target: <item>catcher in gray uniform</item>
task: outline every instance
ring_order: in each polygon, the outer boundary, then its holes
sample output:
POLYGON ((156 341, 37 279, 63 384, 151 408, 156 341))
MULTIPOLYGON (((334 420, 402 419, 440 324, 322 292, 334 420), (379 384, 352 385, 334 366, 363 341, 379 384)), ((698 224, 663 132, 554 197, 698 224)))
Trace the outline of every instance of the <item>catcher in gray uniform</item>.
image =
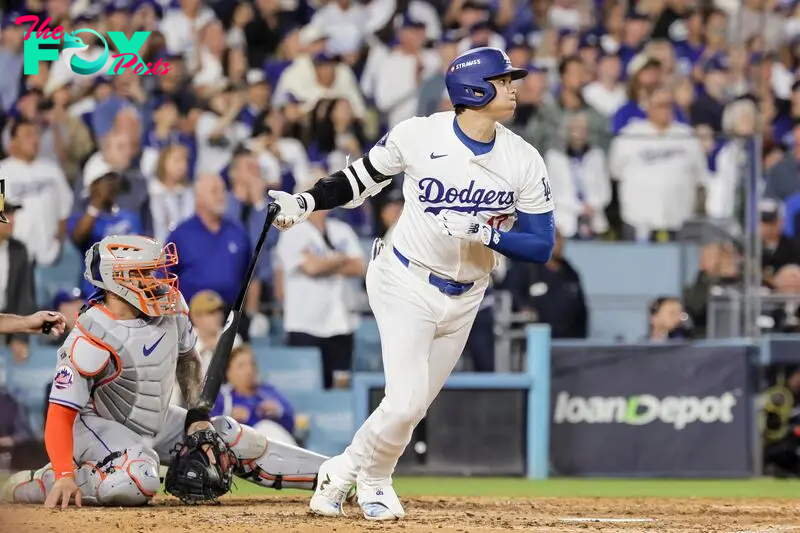
POLYGON ((203 412, 170 405, 169 401, 175 381, 189 402, 197 396, 200 386, 200 362, 195 348, 196 338, 185 301, 177 288, 177 278, 167 270, 178 261, 174 246, 139 236, 108 236, 86 253, 84 277, 101 291, 99 296, 82 309, 75 327, 60 349, 49 404, 44 441, 51 463, 39 470, 18 472, 8 480, 3 497, 8 501, 44 504, 48 507, 89 504, 115 506, 136 506, 148 503, 160 488, 159 464, 169 465, 166 480, 167 491, 187 502, 214 500, 229 491, 233 474, 268 487, 314 489, 318 467, 327 457, 293 446, 273 442, 230 417, 209 418, 203 412))

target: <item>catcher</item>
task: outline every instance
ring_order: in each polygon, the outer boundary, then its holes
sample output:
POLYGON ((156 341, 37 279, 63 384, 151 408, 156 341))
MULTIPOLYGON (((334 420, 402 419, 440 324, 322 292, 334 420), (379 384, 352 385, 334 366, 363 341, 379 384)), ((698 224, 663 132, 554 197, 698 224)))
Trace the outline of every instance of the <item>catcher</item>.
POLYGON ((51 463, 39 470, 19 472, 10 478, 4 491, 5 500, 67 507, 72 499, 76 505, 133 506, 146 505, 160 488, 159 464, 168 465, 165 490, 186 502, 213 501, 229 491, 233 474, 268 487, 314 489, 319 465, 327 458, 297 447, 272 442, 230 417, 209 418, 205 412, 194 409, 187 410, 168 404, 175 381, 190 403, 200 391, 200 362, 195 348, 196 336, 188 317, 188 308, 177 287, 177 277, 167 270, 178 261, 174 246, 139 236, 110 236, 95 244, 86 254, 84 277, 99 290, 80 313, 75 327, 58 352, 58 361, 50 397, 44 442, 51 463))

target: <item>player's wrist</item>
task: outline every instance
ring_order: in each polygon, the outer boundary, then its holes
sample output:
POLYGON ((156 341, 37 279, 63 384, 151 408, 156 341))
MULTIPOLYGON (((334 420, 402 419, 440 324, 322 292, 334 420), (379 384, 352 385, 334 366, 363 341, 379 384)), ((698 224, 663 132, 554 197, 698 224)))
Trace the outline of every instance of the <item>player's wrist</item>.
POLYGON ((480 228, 478 233, 480 240, 485 246, 490 247, 498 241, 499 241, 499 233, 487 224, 482 224, 480 228))
POLYGON ((55 479, 56 480, 58 480, 66 477, 73 478, 74 480, 75 475, 74 471, 70 470, 67 471, 55 472, 54 471, 55 479))
POLYGON ((314 196, 307 192, 306 192, 295 195, 301 208, 306 215, 311 213, 315 210, 316 202, 314 196))

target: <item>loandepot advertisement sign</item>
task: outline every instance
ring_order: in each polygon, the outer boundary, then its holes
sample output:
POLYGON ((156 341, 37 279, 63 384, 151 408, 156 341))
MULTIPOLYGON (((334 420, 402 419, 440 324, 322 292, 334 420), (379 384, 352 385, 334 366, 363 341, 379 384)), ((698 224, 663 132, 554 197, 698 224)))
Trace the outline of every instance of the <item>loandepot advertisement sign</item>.
POLYGON ((748 346, 711 347, 681 343, 677 344, 610 346, 553 346, 551 352, 550 461, 554 476, 652 477, 746 477, 754 472, 753 436, 756 431, 753 404, 755 379, 752 349, 748 346))
POLYGON ((718 396, 697 397, 693 396, 672 396, 661 398, 646 394, 627 397, 590 397, 572 396, 567 392, 563 391, 558 394, 553 419, 556 424, 577 424, 581 423, 596 424, 625 424, 635 426, 641 426, 658 422, 670 425, 676 430, 681 430, 694 423, 709 424, 720 422, 730 424, 734 419, 733 409, 737 402, 736 396, 731 391, 718 396))
POLYGON ((101 34, 91 29, 79 29, 67 34, 61 25, 54 28, 48 27, 49 17, 39 25, 39 17, 34 15, 26 15, 16 18, 15 25, 32 24, 24 36, 24 74, 29 75, 39 74, 39 61, 57 61, 60 57, 60 52, 72 50, 73 54, 65 54, 65 58, 69 57, 69 66, 73 72, 82 75, 91 75, 95 74, 116 75, 124 73, 129 67, 134 73, 141 75, 164 75, 170 70, 169 63, 158 60, 155 64, 151 62, 145 63, 139 55, 139 51, 149 36, 151 32, 136 32, 129 38, 122 32, 107 32, 108 40, 101 34), (102 48, 99 56, 91 60, 82 59, 79 54, 89 49, 89 45, 82 40, 81 34, 93 35, 96 39, 95 44, 98 50, 102 48), (62 50, 50 46, 60 44, 63 38, 62 50), (115 53, 111 52, 108 41, 114 45, 115 53))

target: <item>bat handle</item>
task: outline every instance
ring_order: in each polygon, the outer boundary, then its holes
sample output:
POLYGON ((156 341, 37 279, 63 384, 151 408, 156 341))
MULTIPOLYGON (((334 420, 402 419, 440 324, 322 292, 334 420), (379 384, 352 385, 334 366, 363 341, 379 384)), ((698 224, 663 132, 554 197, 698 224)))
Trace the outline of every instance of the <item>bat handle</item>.
POLYGON ((49 322, 44 322, 44 323, 41 328, 41 332, 46 335, 50 334, 55 323, 56 322, 51 322, 47 321, 49 322))

